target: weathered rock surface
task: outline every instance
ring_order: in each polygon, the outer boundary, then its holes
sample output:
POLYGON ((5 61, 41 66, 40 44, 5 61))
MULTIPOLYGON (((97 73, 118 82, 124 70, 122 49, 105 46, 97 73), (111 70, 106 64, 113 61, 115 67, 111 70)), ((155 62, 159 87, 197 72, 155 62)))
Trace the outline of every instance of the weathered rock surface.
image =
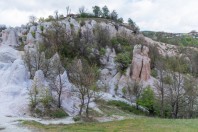
POLYGON ((137 45, 134 48, 133 53, 132 68, 132 72, 131 70, 132 74, 131 77, 133 80, 140 81, 140 80, 147 81, 149 78, 150 80, 150 73, 151 69, 150 68, 150 58, 148 56, 149 48, 145 46, 137 45))
POLYGON ((3 31, 2 32, 2 38, 3 42, 2 43, 7 45, 14 46, 19 45, 17 44, 16 33, 14 29, 7 29, 3 31))

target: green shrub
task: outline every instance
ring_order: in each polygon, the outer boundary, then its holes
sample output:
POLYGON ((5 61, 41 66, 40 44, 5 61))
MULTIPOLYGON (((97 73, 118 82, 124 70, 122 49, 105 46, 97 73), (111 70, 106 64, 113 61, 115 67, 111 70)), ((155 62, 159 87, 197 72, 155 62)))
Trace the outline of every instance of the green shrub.
POLYGON ((127 91, 125 87, 123 89, 122 87, 122 92, 124 96, 126 95, 127 91))
POLYGON ((119 41, 118 43, 117 38, 113 38, 111 41, 111 44, 114 46, 119 44, 119 41))
POLYGON ((71 22, 70 25, 71 29, 74 29, 74 26, 71 22))
POLYGON ((107 105, 115 106, 124 111, 127 112, 133 113, 139 115, 144 115, 147 114, 142 111, 137 109, 136 108, 135 106, 131 106, 128 104, 124 102, 120 101, 112 100, 113 101, 109 101, 108 100, 107 105))
POLYGON ((40 101, 44 107, 45 108, 49 109, 51 105, 52 101, 53 100, 51 94, 50 96, 49 92, 47 93, 46 91, 46 94, 42 96, 42 99, 41 97, 40 101))
POLYGON ((31 32, 32 35, 35 39, 35 32, 31 32))
POLYGON ((68 116, 68 114, 62 109, 57 109, 50 112, 50 117, 55 118, 62 118, 68 116))
POLYGON ((165 84, 167 84, 171 85, 173 82, 172 78, 169 76, 167 76, 163 78, 165 84))
POLYGON ((152 76, 156 78, 158 75, 157 70, 153 69, 151 71, 151 76, 152 76))
POLYGON ((102 55, 105 55, 106 50, 104 49, 106 48, 101 48, 99 52, 101 56, 102 55))
POLYGON ((117 40, 121 45, 129 45, 129 44, 128 40, 124 38, 118 37, 117 40))
POLYGON ((137 101, 138 104, 142 106, 147 108, 150 114, 153 115, 154 114, 154 110, 155 96, 153 91, 151 87, 149 86, 143 90, 143 92, 140 97, 137 101))
POLYGON ((87 18, 92 16, 88 13, 81 13, 80 16, 82 18, 87 18))
POLYGON ((76 116, 72 118, 74 119, 73 120, 76 122, 81 120, 81 117, 80 116, 76 116))
POLYGON ((42 115, 42 111, 39 109, 35 109, 35 114, 42 116, 40 115, 42 115))
POLYGON ((44 26, 40 26, 40 29, 43 33, 44 29, 44 26))
POLYGON ((126 72, 125 71, 128 67, 131 62, 132 58, 131 60, 131 56, 129 52, 123 52, 125 53, 120 53, 116 56, 115 60, 118 64, 118 71, 120 71, 122 73, 126 72))
POLYGON ((127 39, 118 37, 116 38, 111 39, 111 44, 112 48, 114 48, 117 54, 120 53, 129 52, 131 55, 132 51, 132 46, 127 39))

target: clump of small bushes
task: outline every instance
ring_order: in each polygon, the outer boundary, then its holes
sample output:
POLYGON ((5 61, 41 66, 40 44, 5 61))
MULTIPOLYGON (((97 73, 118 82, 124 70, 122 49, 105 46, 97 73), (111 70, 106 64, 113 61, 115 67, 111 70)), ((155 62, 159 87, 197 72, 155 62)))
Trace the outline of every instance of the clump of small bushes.
POLYGON ((124 102, 120 101, 112 100, 113 101, 109 101, 108 100, 107 105, 115 106, 124 111, 127 112, 139 115, 145 115, 146 113, 138 109, 137 110, 135 106, 132 106, 124 102))

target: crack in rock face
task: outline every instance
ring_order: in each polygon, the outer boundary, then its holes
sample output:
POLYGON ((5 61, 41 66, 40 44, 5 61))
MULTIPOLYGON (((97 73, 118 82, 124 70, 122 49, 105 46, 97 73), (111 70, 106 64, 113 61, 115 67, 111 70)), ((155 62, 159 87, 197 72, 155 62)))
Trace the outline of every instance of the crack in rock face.
POLYGON ((150 59, 148 55, 149 49, 148 47, 139 45, 135 45, 134 47, 133 54, 132 66, 131 71, 132 69, 131 74, 132 72, 131 77, 131 78, 136 81, 148 81, 146 80, 150 79, 150 71, 151 73, 150 64, 150 59))

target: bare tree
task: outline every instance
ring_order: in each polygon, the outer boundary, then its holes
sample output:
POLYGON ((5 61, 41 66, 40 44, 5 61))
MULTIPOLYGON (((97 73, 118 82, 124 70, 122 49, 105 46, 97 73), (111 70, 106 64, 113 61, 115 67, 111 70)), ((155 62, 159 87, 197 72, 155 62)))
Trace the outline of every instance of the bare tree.
POLYGON ((29 17, 29 22, 33 25, 37 24, 36 23, 36 19, 37 20, 36 16, 32 15, 30 16, 29 17))
POLYGON ((184 104, 184 100, 183 102, 184 96, 184 88, 183 86, 184 78, 182 74, 183 70, 184 72, 185 67, 182 63, 182 62, 181 58, 180 58, 174 57, 176 58, 169 58, 173 60, 175 64, 171 63, 168 64, 169 70, 167 71, 172 80, 172 82, 169 86, 168 84, 169 94, 169 95, 171 107, 171 113, 173 118, 178 118, 178 115, 180 111, 184 104))
POLYGON ((103 47, 104 47, 110 44, 110 33, 108 28, 106 26, 105 28, 100 25, 96 25, 94 31, 95 29, 94 36, 95 34, 95 39, 99 50, 103 47))
POLYGON ((51 54, 55 54, 57 52, 59 53, 64 50, 64 53, 71 54, 72 54, 73 51, 71 50, 72 46, 73 45, 70 45, 72 41, 71 32, 71 31, 66 30, 66 26, 65 24, 58 21, 53 21, 49 28, 47 28, 45 33, 41 34, 43 35, 44 43, 45 44, 47 48, 51 50, 51 54), (66 51, 68 52, 65 52, 66 51))
POLYGON ((75 91, 79 96, 80 101, 81 101, 79 113, 80 117, 82 114, 83 109, 85 106, 86 110, 86 115, 88 118, 89 114, 89 105, 91 101, 92 101, 96 94, 97 87, 95 85, 96 80, 97 76, 95 71, 95 67, 94 66, 90 66, 84 61, 78 60, 74 60, 72 64, 69 65, 68 70, 68 76, 71 82, 76 86, 76 90, 75 91))
POLYGON ((33 55, 32 53, 33 63, 35 64, 34 68, 35 66, 35 71, 40 70, 45 60, 45 56, 44 51, 43 53, 40 49, 40 44, 36 44, 35 47, 33 55))
POLYGON ((68 5, 66 8, 67 16, 71 13, 71 9, 68 5))
POLYGON ((30 78, 33 78, 33 67, 31 59, 31 56, 29 48, 28 49, 24 51, 24 55, 23 58, 27 67, 29 72, 30 72, 30 78))
POLYGON ((39 91, 38 92, 37 81, 38 83, 37 77, 33 82, 31 87, 28 91, 29 96, 30 100, 29 106, 30 104, 30 108, 33 112, 34 108, 36 108, 37 103, 38 105, 38 99, 39 101, 38 97, 39 91))
POLYGON ((25 50, 23 58, 25 62, 29 72, 30 72, 30 78, 33 78, 34 74, 37 70, 41 70, 45 71, 45 75, 47 75, 46 67, 48 69, 47 65, 48 66, 47 62, 48 62, 45 58, 45 51, 41 51, 40 46, 40 44, 35 44, 35 46, 34 44, 35 48, 28 48, 25 50))
POLYGON ((156 68, 158 69, 159 73, 159 82, 155 82, 155 86, 157 89, 158 94, 160 97, 160 114, 163 118, 164 116, 164 103, 165 93, 164 74, 165 67, 163 66, 165 65, 163 59, 161 58, 160 62, 159 59, 156 63, 156 68))
POLYGON ((66 84, 66 79, 65 81, 61 75, 63 74, 64 68, 62 66, 61 62, 59 58, 55 58, 57 59, 53 62, 53 66, 50 68, 52 68, 51 71, 53 71, 53 72, 50 77, 52 81, 51 88, 52 86, 52 91, 53 89, 56 93, 57 97, 56 102, 57 100, 57 107, 60 108, 61 108, 62 101, 61 97, 62 97, 63 92, 65 92, 66 84))
POLYGON ((55 17, 55 19, 58 20, 59 18, 58 10, 56 10, 54 11, 55 17))
POLYGON ((82 14, 86 12, 86 10, 84 6, 81 6, 79 9, 79 13, 82 14))
POLYGON ((84 55, 82 56, 86 55, 87 51, 88 48, 92 46, 90 45, 92 45, 94 40, 92 30, 90 30, 86 25, 85 28, 82 32, 81 36, 81 40, 79 41, 81 41, 79 47, 80 45, 80 51, 81 55, 84 55))

